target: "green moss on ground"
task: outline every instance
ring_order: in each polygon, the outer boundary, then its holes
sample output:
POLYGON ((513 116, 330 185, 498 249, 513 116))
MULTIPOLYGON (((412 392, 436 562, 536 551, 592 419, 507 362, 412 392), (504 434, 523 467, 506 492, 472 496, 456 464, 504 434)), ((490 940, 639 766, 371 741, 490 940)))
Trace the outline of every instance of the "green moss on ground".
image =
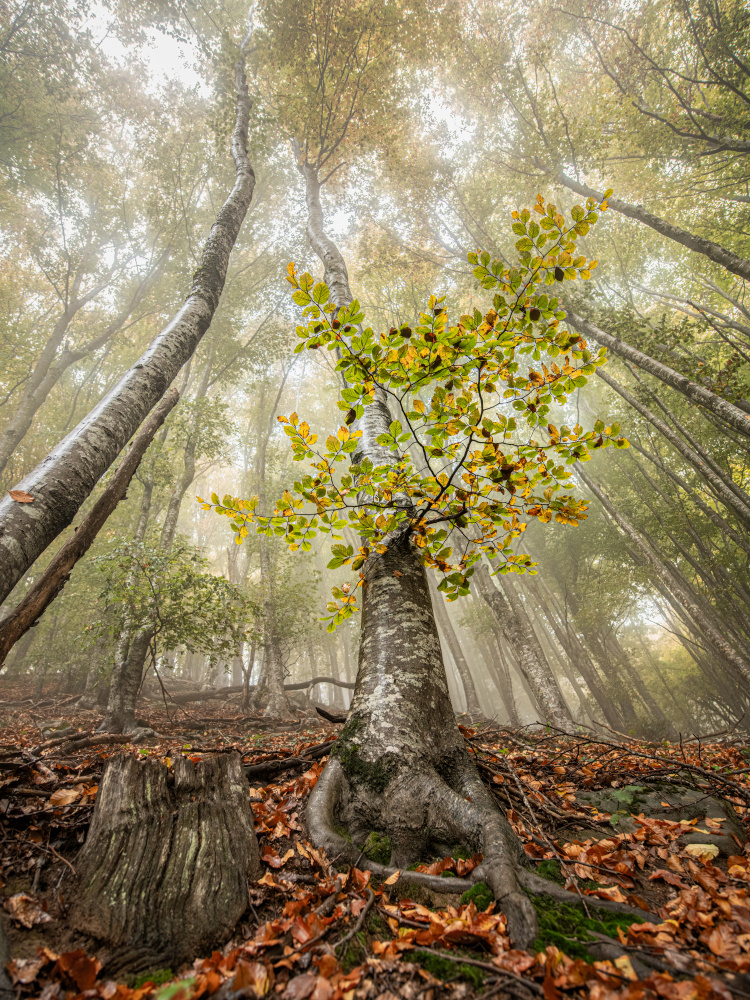
POLYGON ((483 970, 467 963, 460 963, 423 951, 416 950, 403 957, 415 962, 434 976, 444 982, 462 980, 469 982, 475 988, 480 988, 483 984, 485 977, 483 970))
POLYGON ((473 901, 478 911, 484 911, 494 900, 494 895, 491 889, 483 882, 478 882, 463 894, 460 899, 461 904, 467 904, 473 901))
POLYGON ((363 849, 366 857, 373 862, 386 866, 390 862, 392 847, 391 838, 376 831, 371 831, 366 840, 363 849))
POLYGON ((175 974, 171 968, 166 968, 157 970, 151 970, 138 976, 133 983, 133 989, 139 989, 147 982, 152 982, 156 986, 160 986, 168 982, 174 978, 175 974))
POLYGON ((348 942, 344 952, 340 959, 340 963, 344 974, 348 974, 352 969, 366 961, 368 956, 367 951, 367 942, 365 933, 361 930, 348 942))
POLYGON ((546 859, 539 863, 536 870, 539 876, 562 886, 565 885, 566 880, 562 873, 560 862, 554 859, 546 859))
POLYGON ((334 823, 332 825, 334 832, 351 843, 352 840, 351 835, 347 828, 342 825, 334 823))
POLYGON ((602 934, 618 940, 617 927, 627 928, 646 919, 628 914, 620 914, 596 909, 590 905, 591 918, 587 917, 582 907, 562 902, 543 895, 529 894, 535 909, 539 926, 539 933, 532 947, 535 952, 542 951, 549 945, 554 945, 571 957, 592 961, 592 957, 586 949, 586 943, 594 940, 591 931, 602 934))

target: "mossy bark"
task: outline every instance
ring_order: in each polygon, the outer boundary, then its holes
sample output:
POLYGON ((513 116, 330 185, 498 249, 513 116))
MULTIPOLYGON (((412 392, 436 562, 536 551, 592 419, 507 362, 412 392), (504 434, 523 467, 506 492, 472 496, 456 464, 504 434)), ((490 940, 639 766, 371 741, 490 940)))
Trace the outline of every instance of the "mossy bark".
POLYGON ((72 893, 71 925, 112 947, 111 965, 133 971, 168 965, 174 967, 222 945, 229 937, 248 904, 248 880, 258 876, 260 865, 247 784, 239 755, 234 753, 194 763, 183 757, 175 758, 173 784, 168 768, 159 760, 139 761, 128 755, 113 758, 104 772, 88 837, 76 861, 77 883, 72 893))

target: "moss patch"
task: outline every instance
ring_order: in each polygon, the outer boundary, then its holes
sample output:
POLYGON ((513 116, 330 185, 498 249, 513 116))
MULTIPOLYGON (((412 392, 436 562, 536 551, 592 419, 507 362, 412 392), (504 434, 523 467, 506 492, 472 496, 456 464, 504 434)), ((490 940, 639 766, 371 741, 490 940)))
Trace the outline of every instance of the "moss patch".
POLYGON ((344 974, 348 974, 352 969, 366 961, 367 957, 367 947, 366 936, 364 932, 360 931, 348 942, 345 950, 340 959, 340 963, 344 974))
POLYGON ((558 884, 564 887, 566 880, 562 874, 560 862, 554 859, 547 859, 540 862, 537 867, 537 874, 541 877, 558 884))
POLYGON ((391 840, 387 835, 383 835, 373 830, 368 836, 363 847, 365 855, 371 861, 384 865, 389 865, 392 848, 391 840))
POLYGON ((463 904, 474 903, 478 911, 485 911, 494 900, 494 895, 489 887, 483 882, 478 882, 463 894, 459 900, 463 904))
POLYGON ((155 986, 159 986, 170 981, 174 978, 175 974, 171 968, 164 968, 166 969, 151 970, 137 977, 133 983, 133 988, 138 989, 143 986, 146 982, 152 982, 155 986))
POLYGON ((464 980, 470 983, 476 988, 482 987, 485 977, 484 972, 475 966, 464 963, 460 963, 422 951, 417 950, 410 953, 408 959, 415 962, 434 976, 444 982, 459 980, 464 980))
POLYGON ((350 739, 343 738, 343 730, 332 751, 332 755, 339 759, 346 775, 354 784, 361 784, 381 794, 387 787, 394 776, 400 765, 400 758, 394 754, 385 754, 376 761, 368 761, 361 755, 359 745, 350 739))
POLYGON ((529 894, 535 909, 539 926, 539 933, 532 947, 535 952, 542 951, 550 944, 554 945, 571 957, 593 961, 586 948, 586 943, 593 940, 592 931, 617 939, 617 927, 627 928, 630 924, 643 922, 644 918, 628 914, 618 914, 589 907, 592 917, 588 919, 582 907, 572 904, 564 903, 546 896, 529 894))

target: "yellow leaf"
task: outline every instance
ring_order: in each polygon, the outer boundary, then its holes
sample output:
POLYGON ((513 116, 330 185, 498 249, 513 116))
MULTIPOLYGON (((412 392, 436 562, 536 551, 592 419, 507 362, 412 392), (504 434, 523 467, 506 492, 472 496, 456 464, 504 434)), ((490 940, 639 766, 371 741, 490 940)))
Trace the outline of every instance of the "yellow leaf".
POLYGON ((398 880, 401 874, 401 870, 398 870, 395 872, 384 881, 383 885, 391 885, 395 884, 398 880))
POLYGON ((714 844, 705 843, 707 844, 690 844, 685 847, 685 852, 691 856, 704 860, 710 860, 716 857, 719 853, 719 848, 714 844))

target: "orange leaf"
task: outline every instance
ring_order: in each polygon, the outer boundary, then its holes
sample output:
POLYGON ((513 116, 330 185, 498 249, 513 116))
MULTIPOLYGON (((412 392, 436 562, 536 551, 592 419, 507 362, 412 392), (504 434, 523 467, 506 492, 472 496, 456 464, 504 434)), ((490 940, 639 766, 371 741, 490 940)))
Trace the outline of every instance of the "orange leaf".
POLYGON ((384 881, 383 885, 391 885, 395 884, 398 880, 401 874, 401 870, 397 870, 384 881))
POLYGON ((257 997, 262 997, 269 992, 271 985, 266 966, 258 962, 248 962, 240 961, 232 983, 232 990, 236 992, 242 990, 252 989, 257 997))
POLYGON ((25 491, 16 489, 17 490, 10 490, 9 495, 15 502, 22 503, 33 503, 35 498, 25 491))
POLYGON ((51 806, 64 806, 75 802, 81 795, 81 788, 72 788, 66 789, 62 788, 55 791, 51 796, 49 801, 51 806))
POLYGON ((83 950, 79 949, 74 951, 62 954, 58 957, 58 967, 69 976, 81 991, 93 989, 99 972, 103 964, 94 958, 89 958, 83 950))

